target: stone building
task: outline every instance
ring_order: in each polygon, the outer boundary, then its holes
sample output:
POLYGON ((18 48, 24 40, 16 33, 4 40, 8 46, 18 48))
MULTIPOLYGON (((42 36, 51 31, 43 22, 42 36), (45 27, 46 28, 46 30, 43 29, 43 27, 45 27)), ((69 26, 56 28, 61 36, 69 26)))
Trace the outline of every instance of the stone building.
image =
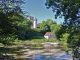
POLYGON ((37 28, 37 19, 35 17, 29 16, 28 18, 32 23, 31 29, 32 28, 37 28))

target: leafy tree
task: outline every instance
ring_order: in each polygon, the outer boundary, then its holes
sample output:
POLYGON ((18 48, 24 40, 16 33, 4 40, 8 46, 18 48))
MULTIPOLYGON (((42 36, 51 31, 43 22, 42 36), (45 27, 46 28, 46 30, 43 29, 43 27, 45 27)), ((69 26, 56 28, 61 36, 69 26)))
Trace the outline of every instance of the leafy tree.
POLYGON ((54 33, 58 30, 56 28, 58 27, 57 24, 52 24, 50 28, 53 33, 54 33))
MULTIPOLYGON (((21 8, 21 4, 24 3, 23 0, 0 0, 0 43, 7 44, 11 43, 18 35, 21 31, 22 33, 22 30, 25 30, 24 26, 25 28, 25 25, 23 25, 27 23, 23 15, 22 9, 21 8), (24 22, 25 22, 26 23, 24 23, 24 22), (5 43, 5 41, 6 41, 6 42, 5 43)), ((28 21, 28 20, 27 19, 27 21, 28 21)), ((26 26, 27 26, 28 25, 26 25, 26 26)))
MULTIPOLYGON (((47 8, 52 8, 53 12, 56 12, 56 14, 55 14, 55 18, 60 17, 61 18, 62 16, 64 16, 64 22, 62 28, 61 28, 61 31, 64 31, 61 33, 63 35, 66 32, 69 33, 69 38, 68 38, 68 41, 67 41, 69 45, 69 46, 72 46, 73 50, 75 49, 77 50, 77 48, 79 48, 80 45, 79 43, 80 42, 80 0, 46 0, 46 3, 45 4, 47 6, 47 8), (64 30, 63 30, 64 29, 64 30)), ((80 55, 77 51, 76 55, 80 55)), ((75 56, 76 58, 79 58, 79 56, 77 57, 75 56)), ((75 51, 73 51, 74 52, 74 55, 75 55, 75 51)), ((59 33, 60 33, 60 32, 59 33)), ((59 34, 60 35, 60 34, 59 34)))
MULTIPOLYGON (((42 31, 43 29, 43 34, 45 34, 45 32, 49 32, 52 31, 52 27, 50 26, 54 25, 57 25, 56 21, 50 20, 52 19, 47 19, 46 21, 42 21, 42 23, 39 23, 39 26, 42 31)), ((55 27, 56 26, 54 26, 54 27, 55 27)))
POLYGON ((50 26, 44 21, 40 24, 38 25, 40 25, 40 29, 43 30, 43 34, 46 34, 44 33, 50 31, 50 26))
POLYGON ((7 54, 6 53, 10 52, 11 51, 11 47, 10 49, 6 48, 5 47, 5 46, 10 45, 12 44, 14 40, 19 36, 17 35, 21 32, 22 28, 24 31, 24 27, 21 26, 25 26, 24 23, 25 19, 23 15, 22 9, 21 8, 21 4, 24 3, 23 0, 0 0, 0 43, 4 44, 4 47, 0 47, 0 59, 3 60, 11 60, 13 59, 9 59, 11 58, 6 56, 7 54), (6 54, 5 57, 5 59, 3 55, 3 54, 6 54))
POLYGON ((64 33, 62 36, 61 41, 63 41, 67 42, 69 35, 68 33, 64 33))
POLYGON ((18 23, 18 32, 17 30, 18 34, 17 34, 19 39, 23 39, 21 40, 27 39, 26 36, 27 35, 31 36, 28 34, 29 32, 30 30, 31 32, 31 28, 30 28, 32 23, 30 22, 31 21, 25 18, 24 19, 21 23, 18 23), (28 31, 28 33, 26 33, 27 31, 28 31))
POLYGON ((50 27, 52 24, 57 24, 56 21, 50 20, 52 19, 47 19, 46 22, 50 27))

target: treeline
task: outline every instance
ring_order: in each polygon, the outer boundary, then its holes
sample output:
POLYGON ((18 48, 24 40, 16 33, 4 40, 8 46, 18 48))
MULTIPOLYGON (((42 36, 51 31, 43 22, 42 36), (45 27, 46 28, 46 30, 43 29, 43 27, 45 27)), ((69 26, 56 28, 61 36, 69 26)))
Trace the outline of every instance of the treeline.
POLYGON ((53 32, 55 35, 56 33, 60 28, 61 25, 57 24, 57 22, 50 19, 46 19, 48 20, 42 21, 42 22, 38 24, 38 28, 31 28, 27 30, 26 30, 25 34, 20 34, 19 37, 21 39, 26 39, 24 40, 29 39, 35 39, 33 38, 38 39, 44 38, 44 34, 47 32, 53 32))

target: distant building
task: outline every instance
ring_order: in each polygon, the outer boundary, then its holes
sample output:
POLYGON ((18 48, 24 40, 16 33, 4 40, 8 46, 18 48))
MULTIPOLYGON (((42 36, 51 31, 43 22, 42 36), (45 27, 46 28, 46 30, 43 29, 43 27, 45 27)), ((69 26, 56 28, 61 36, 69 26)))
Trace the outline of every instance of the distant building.
POLYGON ((44 38, 48 39, 51 38, 56 38, 56 36, 51 32, 46 32, 46 35, 45 33, 44 38))
POLYGON ((28 18, 32 23, 31 29, 32 28, 37 28, 37 19, 35 17, 29 16, 28 18))

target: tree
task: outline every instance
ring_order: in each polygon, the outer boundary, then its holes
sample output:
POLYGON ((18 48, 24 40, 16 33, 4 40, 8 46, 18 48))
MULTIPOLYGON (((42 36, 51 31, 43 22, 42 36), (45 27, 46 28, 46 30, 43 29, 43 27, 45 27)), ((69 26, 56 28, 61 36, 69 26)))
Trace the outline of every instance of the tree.
POLYGON ((58 26, 57 24, 52 24, 50 28, 53 33, 56 33, 57 29, 55 29, 59 27, 58 26))
MULTIPOLYGON (((56 21, 50 20, 52 19, 47 19, 46 21, 42 21, 42 23, 39 23, 40 29, 41 29, 45 32, 50 32, 52 30, 51 26, 54 25, 57 25, 56 21)), ((54 26, 54 27, 55 27, 56 26, 54 26)))
POLYGON ((68 33, 64 33, 62 36, 61 40, 67 42, 69 35, 68 33))
POLYGON ((57 24, 56 21, 50 20, 52 19, 47 19, 46 22, 50 27, 52 24, 57 24))
POLYGON ((31 23, 32 25, 31 21, 26 18, 25 17, 21 23, 18 23, 18 29, 17 34, 18 32, 17 36, 18 34, 18 38, 23 40, 27 39, 26 36, 27 35, 31 36, 28 34, 29 32, 30 30, 31 32, 31 23), (28 31, 28 33, 26 33, 27 31, 28 31))
POLYGON ((24 4, 24 1, 22 0, 0 0, 0 11, 2 11, 6 14, 11 11, 15 11, 20 13, 21 11, 22 13, 22 10, 20 6, 23 2, 24 4))
MULTIPOLYGON (((62 16, 64 16, 64 22, 62 27, 61 30, 63 31, 61 34, 65 33, 67 31, 67 33, 69 33, 70 35, 69 35, 68 41, 67 40, 68 44, 70 44, 70 46, 72 46, 73 50, 78 48, 77 47, 79 47, 80 45, 79 42, 80 42, 80 0, 46 0, 46 3, 45 4, 47 6, 47 8, 52 8, 53 12, 56 12, 56 14, 55 14, 55 18, 60 17, 61 18, 62 16), (62 30, 63 28, 64 30, 62 30), (77 33, 79 33, 77 34, 77 33), (64 30, 65 30, 65 31, 64 30)), ((77 56, 79 53, 77 53, 77 56)), ((74 53, 76 52, 74 51, 74 53)), ((78 59, 79 57, 77 57, 78 59)))
POLYGON ((23 15, 22 8, 21 10, 21 5, 23 2, 23 0, 0 0, 0 43, 4 44, 4 47, 0 47, 0 59, 3 60, 13 60, 9 58, 11 57, 6 56, 7 54, 6 53, 8 53, 12 51, 13 49, 12 48, 8 48, 5 46, 10 45, 11 45, 16 38, 18 38, 18 35, 22 29, 24 29, 24 26, 23 28, 21 27, 26 25, 22 24, 24 23, 25 19, 23 15), (5 54, 5 59, 4 57, 3 53, 4 54, 5 54))
POLYGON ((22 0, 0 0, 0 43, 7 44, 9 44, 11 41, 15 39, 15 37, 17 37, 18 31, 20 31, 19 27, 20 28, 22 28, 18 25, 23 22, 24 18, 22 12, 22 10, 20 6, 23 2, 22 0), (5 43, 5 41, 6 41, 6 42, 5 43))
POLYGON ((39 24, 40 28, 43 32, 43 34, 44 34, 49 31, 51 31, 50 28, 50 26, 45 22, 47 21, 41 21, 43 22, 39 24))
POLYGON ((46 0, 45 6, 46 4, 47 8, 50 8, 50 6, 53 10, 53 12, 56 12, 55 17, 56 18, 59 16, 64 16, 65 22, 64 20, 64 25, 69 25, 70 27, 73 26, 80 26, 79 22, 80 24, 80 18, 79 20, 80 14, 80 4, 79 6, 80 2, 79 0, 73 0, 75 1, 71 0, 46 0))

